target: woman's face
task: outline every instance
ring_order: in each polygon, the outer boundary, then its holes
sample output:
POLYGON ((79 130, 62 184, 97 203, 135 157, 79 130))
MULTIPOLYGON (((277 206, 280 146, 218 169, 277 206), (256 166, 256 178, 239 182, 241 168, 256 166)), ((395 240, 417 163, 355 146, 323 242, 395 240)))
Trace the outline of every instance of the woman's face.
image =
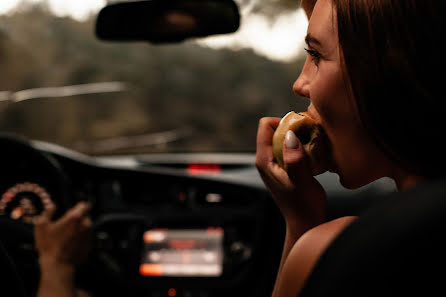
POLYGON ((388 174, 389 162, 377 148, 365 131, 359 120, 359 116, 349 83, 344 74, 340 54, 336 24, 336 15, 330 0, 318 0, 311 16, 306 36, 307 49, 307 58, 303 70, 294 84, 293 89, 296 94, 310 99, 311 103, 308 109, 309 114, 324 127, 332 144, 333 150, 333 157, 335 165, 333 171, 339 174, 341 183, 348 188, 357 188, 388 174))

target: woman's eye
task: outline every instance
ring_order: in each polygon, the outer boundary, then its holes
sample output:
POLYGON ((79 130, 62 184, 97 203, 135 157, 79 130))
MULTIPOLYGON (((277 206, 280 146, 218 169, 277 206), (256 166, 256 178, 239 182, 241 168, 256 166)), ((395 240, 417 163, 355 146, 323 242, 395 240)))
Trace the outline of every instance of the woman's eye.
POLYGON ((314 50, 305 48, 304 50, 306 51, 308 55, 310 55, 313 62, 317 65, 320 59, 321 55, 320 53, 314 50))

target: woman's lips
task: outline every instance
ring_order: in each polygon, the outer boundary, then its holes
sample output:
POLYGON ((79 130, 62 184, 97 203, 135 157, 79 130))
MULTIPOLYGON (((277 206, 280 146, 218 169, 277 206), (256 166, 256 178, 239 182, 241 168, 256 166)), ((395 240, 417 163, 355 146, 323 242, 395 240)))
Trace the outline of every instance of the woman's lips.
MULTIPOLYGON (((308 115, 320 125, 321 125, 324 130, 326 131, 324 126, 321 123, 321 121, 319 115, 316 110, 313 104, 310 104, 307 109, 308 115)), ((331 154, 330 159, 331 161, 329 165, 329 168, 327 168, 328 171, 334 173, 338 173, 338 169, 336 164, 334 160, 333 147, 331 149, 331 154)), ((327 135, 327 136, 330 142, 330 144, 331 146, 333 142, 331 140, 328 134, 327 135)))
POLYGON ((319 116, 318 118, 317 113, 313 105, 311 104, 310 104, 307 109, 308 115, 313 119, 318 122, 319 122, 319 116))

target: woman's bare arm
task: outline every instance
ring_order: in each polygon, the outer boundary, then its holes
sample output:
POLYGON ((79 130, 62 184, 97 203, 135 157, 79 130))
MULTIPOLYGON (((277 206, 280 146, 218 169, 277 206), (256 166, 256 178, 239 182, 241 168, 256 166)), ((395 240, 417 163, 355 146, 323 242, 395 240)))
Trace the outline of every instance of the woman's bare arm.
POLYGON ((289 252, 284 263, 276 282, 273 297, 297 297, 318 260, 323 253, 340 232, 353 221, 357 217, 349 216, 330 221, 320 225, 308 231, 297 240, 289 252))

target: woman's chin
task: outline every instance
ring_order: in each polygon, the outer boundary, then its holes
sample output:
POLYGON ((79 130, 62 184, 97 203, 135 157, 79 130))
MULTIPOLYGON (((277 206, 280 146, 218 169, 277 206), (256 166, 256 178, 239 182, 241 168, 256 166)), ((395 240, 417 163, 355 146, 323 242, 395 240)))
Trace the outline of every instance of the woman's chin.
POLYGON ((338 173, 337 173, 339 177, 339 181, 341 185, 345 188, 349 190, 354 190, 360 188, 369 184, 376 180, 378 179, 372 179, 372 180, 368 178, 366 179, 361 179, 358 175, 351 177, 350 178, 345 175, 338 173))

